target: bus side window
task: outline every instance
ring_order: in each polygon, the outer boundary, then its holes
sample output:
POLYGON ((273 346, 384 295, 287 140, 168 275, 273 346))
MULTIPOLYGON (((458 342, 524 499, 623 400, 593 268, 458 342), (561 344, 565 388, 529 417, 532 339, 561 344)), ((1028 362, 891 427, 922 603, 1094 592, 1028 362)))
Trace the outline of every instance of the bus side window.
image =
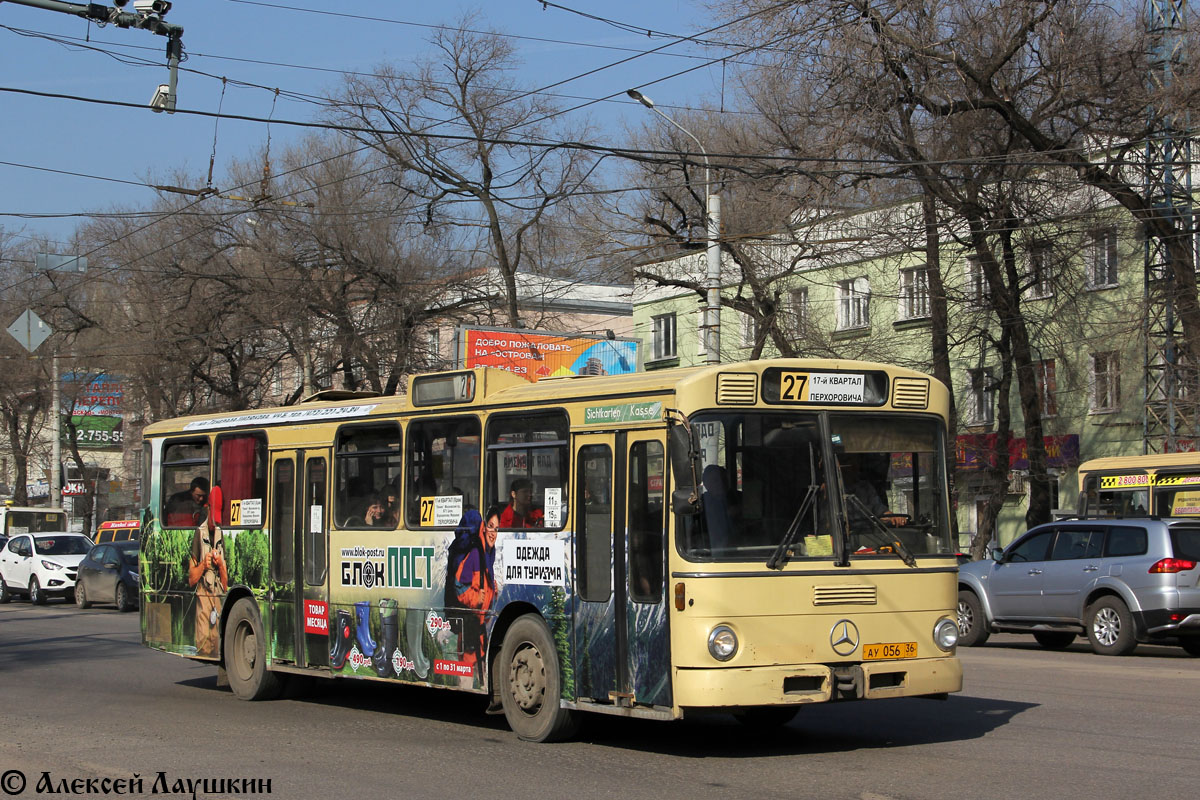
POLYGON ((435 508, 441 508, 446 514, 457 503, 459 507, 454 517, 457 521, 466 510, 479 507, 481 425, 476 417, 461 417, 452 419, 414 420, 408 428, 407 465, 408 490, 405 502, 406 525, 409 529, 435 526, 435 508))
POLYGON ((202 521, 202 509, 208 500, 211 447, 207 438, 182 441, 168 442, 164 449, 160 482, 163 507, 161 516, 166 526, 179 528, 194 527, 202 521))
POLYGON ((489 423, 487 433, 487 467, 485 473, 485 498, 487 504, 496 503, 504 509, 501 516, 501 528, 543 527, 560 530, 565 523, 567 500, 566 488, 569 463, 567 448, 568 421, 564 412, 532 414, 508 415, 493 418, 489 423))
POLYGON ((267 482, 267 441, 264 433, 250 433, 219 436, 217 442, 216 486, 221 490, 212 492, 212 499, 218 502, 220 507, 214 509, 216 522, 225 526, 257 527, 262 526, 267 482), (238 501, 238 507, 235 515, 234 503, 238 501))
POLYGON ((370 504, 381 496, 381 491, 400 476, 402 467, 401 435, 399 425, 395 422, 345 426, 338 431, 335 461, 336 475, 335 518, 341 528, 396 528, 395 520, 382 524, 367 525, 366 512, 370 504))

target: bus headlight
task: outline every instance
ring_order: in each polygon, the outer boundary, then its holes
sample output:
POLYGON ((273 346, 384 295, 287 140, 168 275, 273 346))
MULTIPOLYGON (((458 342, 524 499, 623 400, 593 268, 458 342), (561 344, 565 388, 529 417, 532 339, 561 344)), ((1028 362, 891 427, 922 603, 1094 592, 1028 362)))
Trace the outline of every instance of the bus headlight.
POLYGON ((951 650, 956 646, 959 633, 957 623, 953 620, 946 618, 942 618, 935 626, 933 633, 934 642, 938 647, 947 652, 951 650))
POLYGON ((708 649, 713 658, 719 661, 727 661, 734 656, 738 648, 738 638, 732 629, 725 625, 718 625, 712 629, 708 637, 708 649))

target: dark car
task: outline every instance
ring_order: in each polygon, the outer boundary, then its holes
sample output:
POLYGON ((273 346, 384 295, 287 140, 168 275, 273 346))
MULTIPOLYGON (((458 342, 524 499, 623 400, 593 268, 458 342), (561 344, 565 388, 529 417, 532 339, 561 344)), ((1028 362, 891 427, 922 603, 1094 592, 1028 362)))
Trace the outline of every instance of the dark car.
POLYGON ((94 603, 114 603, 119 611, 129 611, 137 606, 140 582, 138 571, 139 541, 127 540, 94 545, 79 565, 77 582, 75 588, 75 601, 80 608, 87 608, 94 603))

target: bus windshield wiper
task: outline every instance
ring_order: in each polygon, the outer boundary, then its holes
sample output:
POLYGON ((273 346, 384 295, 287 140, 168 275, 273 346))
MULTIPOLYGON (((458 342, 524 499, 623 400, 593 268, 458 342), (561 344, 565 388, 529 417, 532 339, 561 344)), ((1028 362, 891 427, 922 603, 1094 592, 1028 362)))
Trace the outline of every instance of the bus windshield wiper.
POLYGON ((770 569, 781 569, 786 562, 792 546, 798 536, 803 519, 813 502, 819 488, 814 484, 810 484, 803 500, 783 539, 766 563, 766 567, 770 569))
POLYGON ((852 504, 870 523, 874 529, 870 533, 881 538, 875 540, 887 546, 909 567, 917 567, 916 559, 908 549, 879 518, 868 509, 860 498, 850 493, 846 498, 848 504, 852 504))

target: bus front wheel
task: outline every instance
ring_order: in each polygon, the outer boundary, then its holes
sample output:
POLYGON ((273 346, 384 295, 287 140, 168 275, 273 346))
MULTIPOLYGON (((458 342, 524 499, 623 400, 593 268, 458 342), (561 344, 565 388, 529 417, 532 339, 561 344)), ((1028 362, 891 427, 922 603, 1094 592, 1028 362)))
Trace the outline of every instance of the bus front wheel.
POLYGON ((256 604, 250 598, 241 598, 234 606, 225 627, 224 646, 225 665, 231 689, 238 698, 246 700, 261 700, 275 698, 283 688, 280 676, 267 670, 263 628, 256 604))
POLYGON ((537 742, 557 741, 571 737, 578 728, 577 714, 572 710, 561 707, 562 679, 559 658, 552 636, 544 620, 537 614, 527 614, 515 620, 505 635, 497 665, 501 687, 501 701, 508 724, 521 740, 537 742))

